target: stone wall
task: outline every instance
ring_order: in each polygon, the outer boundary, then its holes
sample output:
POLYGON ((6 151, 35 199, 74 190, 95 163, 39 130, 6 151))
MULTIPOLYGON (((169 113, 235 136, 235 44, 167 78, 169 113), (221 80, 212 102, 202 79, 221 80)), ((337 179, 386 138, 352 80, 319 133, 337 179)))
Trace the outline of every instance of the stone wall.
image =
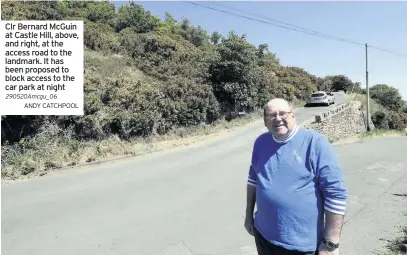
MULTIPOLYGON (((361 110, 361 106, 360 102, 353 102, 348 104, 340 106, 333 110, 328 111, 325 113, 314 117, 303 126, 307 128, 313 129, 317 131, 326 135, 331 142, 347 138, 366 131, 366 127, 365 122, 366 118, 365 113, 361 110)), ((370 121, 371 128, 374 129, 373 123, 370 121)))

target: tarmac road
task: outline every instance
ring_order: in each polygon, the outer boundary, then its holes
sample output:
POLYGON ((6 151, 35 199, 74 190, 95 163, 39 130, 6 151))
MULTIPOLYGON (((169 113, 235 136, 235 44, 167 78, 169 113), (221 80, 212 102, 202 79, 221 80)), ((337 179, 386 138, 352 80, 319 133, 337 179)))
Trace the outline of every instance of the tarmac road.
POLYGON ((400 233, 400 227, 407 227, 407 159, 406 155, 407 147, 407 136, 402 137, 391 137, 367 139, 355 143, 335 146, 337 152, 345 175, 345 181, 349 190, 349 198, 347 202, 348 212, 346 217, 342 235, 342 240, 341 255, 365 255, 376 254, 386 246, 388 240, 394 240, 400 233))
MULTIPOLYGON (((157 153, 118 162, 64 171, 35 179, 12 184, 2 183, 2 255, 47 255, 130 254, 134 255, 167 254, 236 254, 255 254, 253 238, 244 231, 245 191, 252 144, 256 136, 264 131, 261 120, 209 143, 157 153)), ((344 231, 342 254, 370 254, 368 250, 379 247, 377 236, 387 236, 395 232, 392 226, 402 219, 397 217, 402 201, 402 197, 391 196, 389 187, 405 184, 406 160, 405 154, 407 142, 405 138, 368 140, 362 143, 342 145, 336 147, 344 168, 346 180, 351 194, 348 219, 344 231), (388 203, 380 199, 388 197, 393 199, 388 203), (389 226, 391 231, 386 233, 389 226)), ((302 121, 326 109, 325 107, 297 109, 297 118, 302 121)))

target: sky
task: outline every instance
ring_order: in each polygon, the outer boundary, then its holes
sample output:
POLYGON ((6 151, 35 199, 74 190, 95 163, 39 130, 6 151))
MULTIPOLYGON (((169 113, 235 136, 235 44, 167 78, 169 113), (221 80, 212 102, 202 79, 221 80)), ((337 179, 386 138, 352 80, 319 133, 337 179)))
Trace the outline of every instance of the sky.
MULTIPOLYGON (((399 89, 403 99, 407 101, 407 2, 378 2, 374 1, 368 2, 363 1, 357 2, 348 1, 326 2, 316 1, 312 2, 298 1, 224 1, 195 1, 195 3, 287 27, 288 26, 267 19, 272 19, 322 33, 330 36, 355 42, 361 45, 328 39, 290 30, 256 21, 205 8, 181 1, 135 1, 154 15, 164 19, 166 11, 171 13, 179 22, 184 17, 191 21, 191 25, 199 25, 210 33, 217 31, 223 35, 227 35, 229 31, 233 30, 239 35, 246 34, 247 40, 254 45, 267 43, 270 51, 276 54, 283 66, 298 66, 312 74, 322 77, 327 75, 344 74, 355 82, 360 82, 364 89, 366 85, 366 66, 365 43, 394 52, 405 53, 405 58, 368 47, 368 69, 369 73, 368 82, 370 87, 376 84, 387 84, 399 89)), ((116 6, 129 3, 127 1, 116 2, 116 6)))

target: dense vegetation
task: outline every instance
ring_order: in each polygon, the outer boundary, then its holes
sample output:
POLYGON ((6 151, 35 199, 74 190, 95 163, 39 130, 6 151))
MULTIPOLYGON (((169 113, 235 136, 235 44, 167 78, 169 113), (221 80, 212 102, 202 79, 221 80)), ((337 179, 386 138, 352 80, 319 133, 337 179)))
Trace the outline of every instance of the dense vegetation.
MULTIPOLYGON (((45 168, 61 165, 59 161, 70 160, 83 142, 102 141, 114 137, 126 142, 136 138, 167 134, 180 128, 193 127, 216 123, 221 120, 231 120, 238 117, 240 112, 253 113, 260 109, 272 97, 281 97, 294 102, 300 102, 308 98, 311 93, 317 90, 345 90, 363 94, 360 83, 352 81, 344 75, 317 77, 298 67, 282 66, 275 54, 270 51, 267 44, 256 46, 248 42, 245 35, 239 35, 232 31, 225 35, 215 32, 211 34, 201 27, 191 25, 188 19, 177 21, 169 12, 163 21, 133 2, 116 9, 113 3, 101 1, 97 2, 61 1, 30 2, 24 1, 2 1, 2 19, 11 20, 84 20, 85 68, 85 116, 2 116, 2 167, 16 166, 25 174, 39 167, 39 158, 59 148, 64 148, 59 160, 43 160, 40 167, 45 168)), ((401 108, 398 97, 393 90, 384 96, 382 90, 378 89, 372 95, 385 101, 378 100, 394 112, 401 108)), ((404 116, 399 110, 396 116, 404 116)), ((2 176, 10 174, 3 171, 2 176)))
POLYGON ((383 106, 380 110, 376 111, 372 114, 372 120, 376 128, 382 129, 403 130, 407 127, 407 104, 402 98, 398 90, 392 87, 385 84, 378 84, 371 87, 370 91, 370 95, 372 99, 382 106, 383 106))

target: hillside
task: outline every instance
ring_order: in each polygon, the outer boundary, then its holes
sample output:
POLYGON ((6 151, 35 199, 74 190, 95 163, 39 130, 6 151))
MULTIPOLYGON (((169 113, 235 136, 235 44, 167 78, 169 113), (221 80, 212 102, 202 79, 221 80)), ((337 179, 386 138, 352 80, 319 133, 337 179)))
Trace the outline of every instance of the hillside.
MULTIPOLYGON (((399 93, 396 89, 386 85, 381 84, 377 84, 372 87, 370 93, 371 97, 369 101, 370 101, 370 107, 371 119, 376 129, 390 130, 403 131, 407 128, 407 107, 405 107, 404 102, 401 97, 399 93)), ((355 94, 350 96, 351 99, 361 102, 362 108, 366 112, 366 94, 355 94)))
POLYGON ((269 99, 276 97, 281 97, 298 104, 306 100, 314 90, 345 90, 363 93, 359 82, 354 82, 341 74, 318 77, 299 67, 282 66, 276 54, 269 49, 267 44, 253 46, 244 35, 239 35, 231 30, 226 36, 216 32, 209 34, 203 27, 191 25, 187 19, 178 22, 169 12, 163 21, 133 2, 116 9, 112 3, 106 2, 76 1, 42 2, 2 1, 2 18, 10 20, 84 20, 85 68, 85 116, 2 116, 2 178, 14 178, 55 168, 83 163, 110 156, 138 154, 141 150, 137 147, 150 147, 151 141, 162 140, 174 135, 178 137, 194 134, 196 129, 205 130, 227 123, 239 121, 240 112, 248 113, 246 120, 252 119, 269 99))

